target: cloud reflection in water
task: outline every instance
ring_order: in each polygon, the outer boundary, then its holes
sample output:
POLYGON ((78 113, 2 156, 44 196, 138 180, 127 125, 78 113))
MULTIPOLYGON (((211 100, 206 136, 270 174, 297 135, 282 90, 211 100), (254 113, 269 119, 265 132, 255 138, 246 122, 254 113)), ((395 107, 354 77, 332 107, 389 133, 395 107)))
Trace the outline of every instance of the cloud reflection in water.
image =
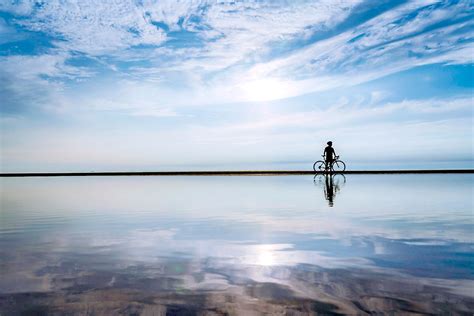
POLYGON ((42 308, 52 312, 83 310, 86 300, 91 310, 128 313, 134 308, 139 312, 183 310, 207 311, 214 310, 238 314, 247 311, 283 311, 353 313, 376 311, 409 311, 442 313, 450 310, 465 312, 473 309, 473 284, 472 201, 469 194, 472 187, 471 175, 385 176, 351 176, 331 206, 308 177, 240 177, 122 178, 2 179, 2 214, 0 241, 1 262, 0 309, 5 312, 42 308), (73 305, 71 299, 82 303, 73 305))

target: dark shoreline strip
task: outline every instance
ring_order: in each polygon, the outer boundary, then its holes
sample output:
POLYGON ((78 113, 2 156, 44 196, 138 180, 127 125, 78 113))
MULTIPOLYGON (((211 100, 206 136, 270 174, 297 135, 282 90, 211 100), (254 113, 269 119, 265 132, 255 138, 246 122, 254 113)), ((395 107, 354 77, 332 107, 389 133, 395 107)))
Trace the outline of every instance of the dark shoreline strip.
MULTIPOLYGON (((227 176, 250 175, 309 175, 316 174, 312 171, 273 171, 269 170, 267 171, 179 171, 143 172, 62 172, 52 173, 48 172, 28 173, 0 173, 0 177, 47 177, 70 176, 227 176)), ((463 174, 474 173, 474 169, 453 169, 449 170, 377 170, 355 171, 346 171, 342 174, 463 174)))

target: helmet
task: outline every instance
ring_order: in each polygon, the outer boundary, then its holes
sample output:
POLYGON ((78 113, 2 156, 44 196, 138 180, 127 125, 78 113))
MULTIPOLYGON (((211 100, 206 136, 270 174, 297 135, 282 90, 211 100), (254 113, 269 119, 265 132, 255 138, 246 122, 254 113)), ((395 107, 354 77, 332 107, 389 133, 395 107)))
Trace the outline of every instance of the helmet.
POLYGON ((332 141, 328 141, 327 144, 328 145, 332 145, 332 141))

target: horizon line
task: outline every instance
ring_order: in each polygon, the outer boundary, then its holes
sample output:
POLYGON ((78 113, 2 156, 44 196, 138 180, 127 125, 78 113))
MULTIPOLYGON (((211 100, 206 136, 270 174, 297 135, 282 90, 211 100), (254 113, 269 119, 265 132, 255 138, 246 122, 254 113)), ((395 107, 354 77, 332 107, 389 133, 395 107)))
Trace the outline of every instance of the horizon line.
POLYGON ((47 177, 70 176, 221 176, 252 175, 297 175, 336 174, 463 174, 474 173, 474 169, 419 169, 415 170, 352 170, 341 172, 319 173, 307 170, 238 170, 234 171, 230 170, 212 171, 131 171, 108 171, 86 172, 30 172, 0 173, 0 177, 47 177))

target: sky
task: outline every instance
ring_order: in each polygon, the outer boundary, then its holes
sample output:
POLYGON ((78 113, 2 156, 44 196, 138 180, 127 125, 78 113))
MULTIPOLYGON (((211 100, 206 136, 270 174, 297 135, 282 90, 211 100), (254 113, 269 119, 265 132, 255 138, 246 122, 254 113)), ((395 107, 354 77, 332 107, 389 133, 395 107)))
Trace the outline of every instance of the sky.
POLYGON ((350 169, 405 168, 473 168, 473 57, 474 1, 332 0, 302 1, 88 1, 18 1, 2 0, 0 4, 0 168, 1 172, 223 169, 311 169, 312 161, 319 159, 328 140, 333 141, 335 149, 350 169))

